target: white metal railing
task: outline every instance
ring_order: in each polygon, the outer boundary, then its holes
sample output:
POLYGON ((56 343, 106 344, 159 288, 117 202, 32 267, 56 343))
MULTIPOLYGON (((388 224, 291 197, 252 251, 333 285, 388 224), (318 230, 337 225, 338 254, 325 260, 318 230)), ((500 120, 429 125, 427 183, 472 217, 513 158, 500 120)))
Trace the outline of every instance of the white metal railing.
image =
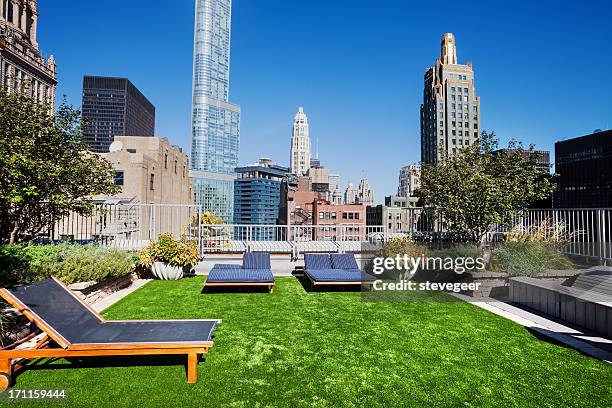
MULTIPOLYGON (((362 242, 380 245, 393 236, 409 236, 418 241, 437 241, 454 240, 453 232, 445 228, 443 220, 434 216, 431 210, 420 208, 407 209, 403 219, 382 220, 382 225, 374 226, 358 224, 280 225, 243 225, 237 224, 201 225, 202 208, 195 205, 122 204, 98 204, 90 216, 71 214, 53 223, 51 228, 38 236, 39 241, 62 241, 91 242, 131 249, 140 247, 163 233, 172 233, 175 237, 184 236, 198 241, 202 252, 221 252, 235 249, 247 250, 256 243, 266 243, 270 248, 276 241, 281 247, 286 248, 311 242, 333 242, 337 243, 362 242), (398 224, 400 220, 402 228, 389 228, 389 222, 398 224)), ((561 225, 569 239, 562 251, 569 254, 580 255, 604 261, 612 261, 612 208, 607 208, 586 209, 530 209, 513 218, 507 225, 496 225, 487 233, 486 240, 492 242, 502 240, 511 230, 524 231, 535 228, 546 220, 553 231, 561 225)))
MULTIPOLYGON (((383 226, 368 226, 361 224, 329 224, 307 225, 259 225, 237 224, 223 224, 221 225, 200 225, 201 247, 204 252, 217 252, 238 250, 242 247, 248 246, 248 242, 288 242, 292 243, 311 242, 370 242, 375 243, 383 241, 388 237, 383 226)), ((284 247, 280 243, 278 247, 284 247)))

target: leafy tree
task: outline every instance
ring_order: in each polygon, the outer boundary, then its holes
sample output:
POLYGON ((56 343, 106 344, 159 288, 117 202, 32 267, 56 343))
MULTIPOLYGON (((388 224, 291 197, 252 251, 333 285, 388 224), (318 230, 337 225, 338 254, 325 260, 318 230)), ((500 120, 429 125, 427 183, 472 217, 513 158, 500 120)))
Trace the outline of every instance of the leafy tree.
POLYGON ((494 132, 483 131, 481 137, 477 143, 459 150, 456 154, 449 154, 441 149, 441 158, 436 166, 422 165, 421 187, 417 194, 430 209, 435 219, 441 220, 444 227, 457 234, 459 239, 480 243, 495 224, 505 225, 532 201, 543 199, 551 194, 555 186, 537 167, 538 155, 534 153, 527 155, 526 152, 533 151, 534 145, 525 150, 522 145, 514 140, 510 142, 507 150, 498 150, 499 144, 494 132))
POLYGON ((10 94, 0 91, 0 243, 14 243, 32 238, 72 211, 84 215, 90 215, 94 204, 82 199, 99 194, 114 194, 119 190, 113 183, 114 170, 108 161, 88 151, 88 147, 81 139, 81 131, 83 124, 80 113, 63 103, 54 114, 48 104, 36 102, 23 92, 10 94))

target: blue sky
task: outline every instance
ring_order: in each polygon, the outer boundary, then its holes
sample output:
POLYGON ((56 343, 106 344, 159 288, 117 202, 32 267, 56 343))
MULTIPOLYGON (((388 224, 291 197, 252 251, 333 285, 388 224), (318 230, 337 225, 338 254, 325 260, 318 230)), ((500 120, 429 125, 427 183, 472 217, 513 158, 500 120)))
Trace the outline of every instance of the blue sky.
MULTIPOLYGON (((477 94, 481 97, 482 129, 495 130, 502 141, 515 138, 544 149, 554 149, 554 142, 612 126, 612 30, 609 20, 612 10, 611 1, 534 1, 497 3, 489 1, 415 2, 400 0, 307 1, 267 0, 234 0, 230 100, 242 106, 240 163, 244 165, 264 156, 288 165, 292 120, 298 106, 304 106, 311 124, 311 136, 323 164, 342 175, 342 184, 369 177, 378 201, 396 190, 399 167, 420 160, 419 111, 425 70, 438 57, 440 36, 445 32, 454 32, 457 42, 459 63, 474 62, 477 94)), ((54 54, 58 63, 59 95, 65 94, 70 104, 80 108, 83 74, 129 77, 155 105, 157 110, 156 135, 167 137, 190 153, 190 131, 194 0, 165 1, 145 0, 118 1, 39 0, 39 43, 45 55, 54 54)))

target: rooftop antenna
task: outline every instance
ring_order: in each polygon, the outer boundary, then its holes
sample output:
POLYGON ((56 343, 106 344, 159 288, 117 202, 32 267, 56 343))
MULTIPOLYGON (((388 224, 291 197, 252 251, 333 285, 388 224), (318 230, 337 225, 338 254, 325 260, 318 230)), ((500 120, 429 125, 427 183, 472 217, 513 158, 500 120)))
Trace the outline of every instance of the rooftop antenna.
POLYGON ((316 143, 316 158, 318 161, 319 157, 319 137, 317 134, 316 143))

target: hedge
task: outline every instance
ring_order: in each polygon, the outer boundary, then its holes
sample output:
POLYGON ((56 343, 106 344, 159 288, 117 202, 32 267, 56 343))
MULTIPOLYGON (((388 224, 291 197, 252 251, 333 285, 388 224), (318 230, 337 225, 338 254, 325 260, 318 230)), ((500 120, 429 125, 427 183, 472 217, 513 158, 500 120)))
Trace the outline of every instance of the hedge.
POLYGON ((138 262, 138 257, 136 253, 92 245, 61 244, 39 245, 19 245, 0 245, 0 286, 6 286, 20 284, 26 284, 44 279, 52 275, 69 284, 77 282, 100 281, 106 278, 122 276, 130 273, 138 262))

